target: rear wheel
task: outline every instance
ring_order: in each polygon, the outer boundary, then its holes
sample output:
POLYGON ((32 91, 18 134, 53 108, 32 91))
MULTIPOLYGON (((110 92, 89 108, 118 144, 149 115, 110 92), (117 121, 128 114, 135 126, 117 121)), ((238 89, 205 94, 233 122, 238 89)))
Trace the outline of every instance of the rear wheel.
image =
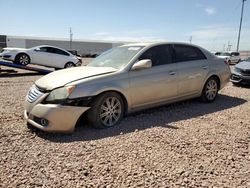
POLYGON ((120 95, 114 92, 109 92, 101 95, 94 100, 91 105, 91 108, 88 113, 88 120, 91 125, 97 128, 104 128, 111 127, 116 125, 120 122, 123 117, 124 113, 124 103, 120 95))
POLYGON ((30 59, 28 55, 23 53, 22 54, 18 54, 15 59, 15 63, 18 64, 24 65, 25 66, 29 64, 30 63, 30 59))
POLYGON ((219 84, 217 78, 213 77, 212 77, 208 79, 204 86, 201 97, 202 101, 207 102, 213 102, 217 96, 219 88, 219 84))
POLYGON ((77 66, 74 64, 75 63, 69 62, 65 64, 64 68, 69 68, 77 66))

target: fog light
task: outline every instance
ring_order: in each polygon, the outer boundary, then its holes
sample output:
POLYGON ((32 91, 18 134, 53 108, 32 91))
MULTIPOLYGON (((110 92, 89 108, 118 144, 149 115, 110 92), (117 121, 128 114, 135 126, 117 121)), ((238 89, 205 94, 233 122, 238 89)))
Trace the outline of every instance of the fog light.
POLYGON ((48 122, 49 124, 48 120, 41 118, 40 122, 42 126, 48 126, 48 122))

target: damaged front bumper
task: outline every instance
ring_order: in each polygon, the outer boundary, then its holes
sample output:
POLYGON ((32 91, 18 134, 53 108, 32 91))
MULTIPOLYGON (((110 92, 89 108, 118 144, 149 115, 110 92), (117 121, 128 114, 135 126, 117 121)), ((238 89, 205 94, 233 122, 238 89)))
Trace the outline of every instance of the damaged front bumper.
POLYGON ((28 123, 37 128, 44 131, 51 132, 63 132, 68 133, 73 132, 76 124, 80 116, 90 108, 90 107, 65 106, 64 105, 56 104, 42 104, 39 102, 43 99, 38 100, 35 104, 25 101, 25 107, 24 116, 28 123))

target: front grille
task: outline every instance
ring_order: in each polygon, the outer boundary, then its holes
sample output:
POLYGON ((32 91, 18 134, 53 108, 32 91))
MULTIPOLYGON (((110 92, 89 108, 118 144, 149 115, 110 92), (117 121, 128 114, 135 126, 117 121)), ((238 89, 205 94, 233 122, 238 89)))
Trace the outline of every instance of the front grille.
POLYGON ((28 102, 32 103, 34 102, 44 94, 44 92, 43 92, 36 87, 37 86, 32 86, 27 95, 26 98, 28 102))
POLYGON ((246 76, 250 76, 250 70, 241 70, 241 73, 246 76))

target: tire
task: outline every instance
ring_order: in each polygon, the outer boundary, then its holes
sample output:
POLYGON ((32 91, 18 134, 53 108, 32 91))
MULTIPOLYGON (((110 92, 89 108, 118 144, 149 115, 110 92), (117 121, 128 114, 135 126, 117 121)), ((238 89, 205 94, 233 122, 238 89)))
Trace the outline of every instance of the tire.
POLYGON ((124 103, 122 97, 118 94, 114 92, 108 92, 99 96, 91 103, 91 107, 87 115, 89 124, 94 127, 99 129, 111 127, 116 125, 120 122, 123 117, 124 113, 124 103))
POLYGON ((75 63, 69 62, 65 64, 64 68, 69 68, 77 66, 74 64, 75 63))
POLYGON ((27 54, 21 53, 22 54, 18 54, 15 59, 14 63, 26 66, 27 65, 30 63, 30 58, 27 54))
POLYGON ((200 97, 203 102, 211 103, 212 102, 216 99, 219 89, 219 82, 217 78, 215 77, 210 77, 206 82, 203 88, 201 97, 200 97))
POLYGON ((228 65, 231 65, 231 60, 228 60, 228 65))

